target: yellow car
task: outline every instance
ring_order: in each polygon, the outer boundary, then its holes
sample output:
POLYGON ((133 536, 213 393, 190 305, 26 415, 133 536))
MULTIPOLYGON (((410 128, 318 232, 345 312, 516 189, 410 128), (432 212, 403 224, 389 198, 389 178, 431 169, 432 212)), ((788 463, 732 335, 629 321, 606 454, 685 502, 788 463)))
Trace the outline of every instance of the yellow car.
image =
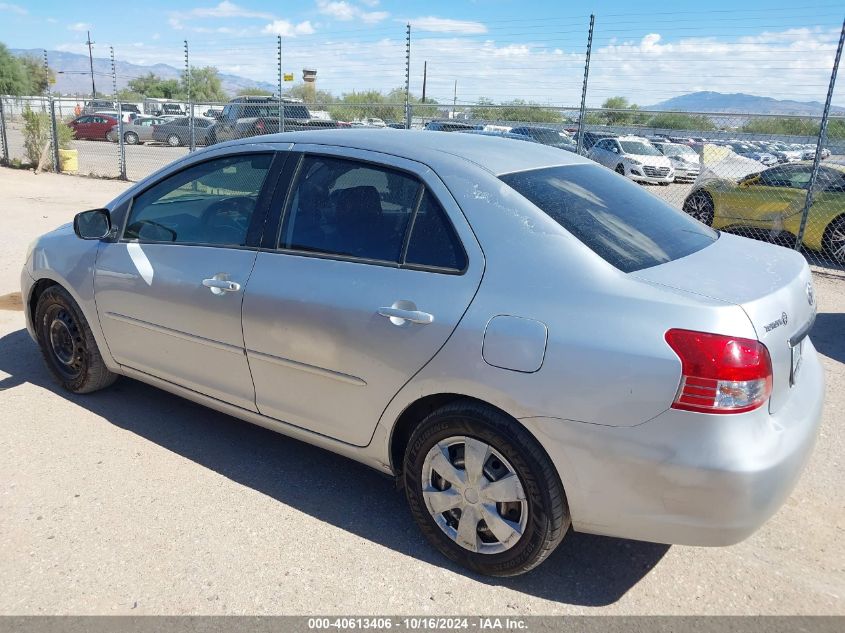
MULTIPOLYGON (((757 230, 768 235, 782 237, 790 234, 793 245, 798 234, 813 163, 803 162, 775 166, 735 181, 719 178, 700 185, 688 196, 683 205, 684 212, 713 228, 731 230, 757 230)), ((814 190, 814 203, 810 210, 802 244, 809 250, 821 252, 841 265, 845 265, 845 165, 829 164, 821 166, 814 190)))

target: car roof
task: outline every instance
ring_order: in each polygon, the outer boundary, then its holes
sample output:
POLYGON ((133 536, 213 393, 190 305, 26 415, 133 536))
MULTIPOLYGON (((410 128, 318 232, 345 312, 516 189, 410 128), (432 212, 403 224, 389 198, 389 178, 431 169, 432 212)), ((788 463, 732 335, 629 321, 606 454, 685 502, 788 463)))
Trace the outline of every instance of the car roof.
MULTIPOLYGON (((357 128, 336 130, 328 129, 285 133, 262 136, 260 141, 267 142, 326 145, 344 147, 379 152, 413 160, 435 167, 453 157, 459 157, 471 162, 496 175, 552 166, 594 163, 588 159, 555 147, 496 136, 477 134, 461 134, 420 130, 376 129, 357 128)), ((254 137, 231 141, 225 144, 231 146, 255 143, 254 137)))

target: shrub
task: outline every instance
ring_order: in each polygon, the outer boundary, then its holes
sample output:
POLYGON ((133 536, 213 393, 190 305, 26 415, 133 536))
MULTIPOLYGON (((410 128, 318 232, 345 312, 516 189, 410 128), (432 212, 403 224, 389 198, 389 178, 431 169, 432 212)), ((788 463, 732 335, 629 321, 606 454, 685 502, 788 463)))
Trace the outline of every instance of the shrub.
MULTIPOLYGON (((36 112, 28 107, 23 111, 24 125, 24 144, 27 160, 32 166, 37 166, 45 146, 51 141, 51 122, 50 115, 45 112, 36 112)), ((57 122, 58 145, 60 149, 68 149, 73 138, 73 132, 71 128, 62 122, 57 122)), ((52 156, 49 156, 49 164, 52 165, 52 156)))

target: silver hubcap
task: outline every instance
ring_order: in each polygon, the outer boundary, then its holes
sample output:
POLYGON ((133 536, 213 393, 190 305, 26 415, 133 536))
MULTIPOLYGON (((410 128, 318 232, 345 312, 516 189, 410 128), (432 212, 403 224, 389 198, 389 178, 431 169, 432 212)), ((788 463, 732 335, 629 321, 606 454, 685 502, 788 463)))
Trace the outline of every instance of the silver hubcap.
POLYGON ((519 541, 527 526, 528 506, 524 489, 513 467, 499 452, 484 442, 467 436, 454 436, 439 442, 427 453, 423 467, 423 496, 429 512, 442 531, 455 542, 469 551, 487 554, 499 553, 508 550, 519 541))
POLYGON ((704 196, 697 195, 690 199, 687 205, 687 211, 691 216, 700 221, 706 223, 709 219, 709 202, 704 196))

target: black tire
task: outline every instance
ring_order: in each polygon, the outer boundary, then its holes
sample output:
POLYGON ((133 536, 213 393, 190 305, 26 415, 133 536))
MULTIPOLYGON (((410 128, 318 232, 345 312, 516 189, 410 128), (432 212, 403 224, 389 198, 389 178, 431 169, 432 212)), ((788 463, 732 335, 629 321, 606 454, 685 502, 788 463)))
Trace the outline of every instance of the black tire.
POLYGON ((182 144, 181 139, 176 134, 172 134, 167 137, 167 144, 172 147, 177 147, 182 144))
POLYGON ((845 265, 845 216, 840 216, 830 223, 825 230, 822 243, 824 253, 838 264, 845 265))
POLYGON ((712 226, 714 219, 714 205, 712 197, 706 191, 701 190, 693 192, 684 202, 683 207, 684 212, 708 226, 712 226))
POLYGON ((491 407, 473 401, 459 401, 440 408, 428 415, 413 432, 406 450, 403 467, 403 482, 411 512, 426 538, 446 557, 478 573, 494 576, 515 576, 529 571, 544 561, 562 541, 571 523, 569 511, 562 483, 553 464, 537 441, 514 419, 491 407), (519 539, 506 550, 498 553, 473 552, 460 545, 443 531, 429 511, 423 493, 424 482, 430 473, 423 472, 427 454, 437 443, 455 436, 471 437, 486 443, 508 461, 523 488, 527 505, 527 522, 519 539))
POLYGON ((623 164, 622 165, 621 163, 617 165, 615 169, 616 173, 617 173, 624 176, 625 174, 625 170, 623 164))
POLYGON ((37 303, 34 322, 38 341, 42 354, 53 377, 60 386, 69 391, 80 394, 93 392, 111 385, 118 376, 107 369, 98 348, 88 323, 76 303, 66 290, 58 286, 50 286, 40 296, 37 303))
POLYGON ((133 145, 138 144, 139 138, 136 133, 132 132, 126 132, 124 135, 124 139, 125 143, 129 145, 133 145))
POLYGON ((661 186, 667 186, 671 183, 667 182, 659 182, 658 184, 661 186))

